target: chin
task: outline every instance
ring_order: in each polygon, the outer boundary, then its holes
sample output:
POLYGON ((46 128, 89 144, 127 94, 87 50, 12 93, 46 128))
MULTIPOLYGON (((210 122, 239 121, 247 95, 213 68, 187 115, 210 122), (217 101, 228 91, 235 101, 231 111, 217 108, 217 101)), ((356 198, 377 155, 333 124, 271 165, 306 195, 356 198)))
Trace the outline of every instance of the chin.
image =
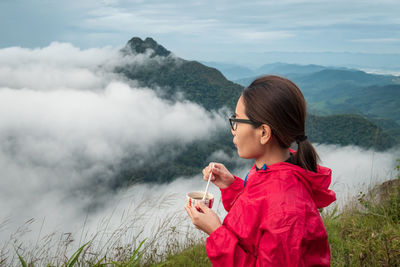
POLYGON ((240 151, 239 150, 238 148, 237 152, 239 157, 246 159, 250 159, 254 157, 249 156, 251 155, 244 154, 240 151))

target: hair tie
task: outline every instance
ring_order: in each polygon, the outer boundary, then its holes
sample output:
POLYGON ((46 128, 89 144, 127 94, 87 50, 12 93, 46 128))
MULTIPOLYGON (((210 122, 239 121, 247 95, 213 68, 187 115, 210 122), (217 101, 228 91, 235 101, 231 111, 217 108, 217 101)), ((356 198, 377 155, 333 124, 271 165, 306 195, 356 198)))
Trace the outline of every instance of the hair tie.
POLYGON ((304 135, 302 136, 301 136, 296 139, 296 143, 299 144, 299 143, 304 141, 307 140, 308 137, 304 135))

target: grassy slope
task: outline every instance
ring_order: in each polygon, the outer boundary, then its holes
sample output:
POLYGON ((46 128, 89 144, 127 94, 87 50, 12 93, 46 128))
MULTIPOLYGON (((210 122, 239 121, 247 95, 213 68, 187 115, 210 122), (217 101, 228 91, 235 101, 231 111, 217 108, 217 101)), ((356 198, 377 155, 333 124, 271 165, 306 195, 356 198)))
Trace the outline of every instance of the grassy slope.
MULTIPOLYGON (((400 174, 397 179, 388 181, 374 188, 367 193, 360 193, 357 199, 344 207, 340 213, 335 209, 331 211, 322 211, 322 216, 328 235, 331 251, 331 266, 400 266, 400 174)), ((126 247, 120 246, 118 242, 121 239, 112 240, 109 249, 104 253, 97 247, 94 240, 88 242, 68 258, 65 253, 69 243, 65 245, 65 250, 58 251, 53 257, 46 246, 44 252, 34 247, 22 248, 22 243, 16 248, 14 259, 7 259, 5 251, 0 248, 0 266, 17 266, 17 261, 22 266, 144 266, 162 267, 173 266, 198 267, 211 266, 205 251, 205 240, 194 239, 187 235, 185 244, 180 243, 177 238, 183 234, 173 230, 167 231, 170 224, 160 228, 165 230, 170 242, 167 246, 167 253, 159 254, 156 245, 152 244, 155 240, 142 240, 143 248, 132 243, 126 247), (141 259, 142 254, 148 254, 141 259), (163 262, 157 262, 162 258, 163 262), (44 265, 45 261, 50 263, 44 265)), ((125 237, 124 229, 118 229, 117 234, 125 237)), ((400 165, 396 168, 400 171, 400 165)), ((17 240, 16 244, 21 242, 17 240)))
POLYGON ((400 178, 385 183, 381 186, 371 191, 367 194, 360 194, 358 200, 357 205, 348 206, 342 213, 338 214, 333 213, 323 216, 331 247, 332 261, 332 266, 400 266, 400 260, 400 178), (377 200, 378 196, 387 196, 383 199, 377 200))

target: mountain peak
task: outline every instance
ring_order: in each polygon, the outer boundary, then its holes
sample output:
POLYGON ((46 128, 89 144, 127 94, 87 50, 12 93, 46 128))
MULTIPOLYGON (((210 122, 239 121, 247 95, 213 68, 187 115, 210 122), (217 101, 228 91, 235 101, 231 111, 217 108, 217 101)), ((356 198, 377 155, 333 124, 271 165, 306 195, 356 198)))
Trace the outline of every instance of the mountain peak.
POLYGON ((138 54, 145 53, 147 49, 151 49, 155 52, 150 56, 152 57, 157 56, 161 56, 165 57, 171 54, 171 52, 166 49, 162 46, 158 44, 155 40, 149 37, 148 37, 143 41, 141 38, 137 37, 133 37, 131 40, 130 39, 124 49, 126 51, 133 52, 131 53, 138 54))

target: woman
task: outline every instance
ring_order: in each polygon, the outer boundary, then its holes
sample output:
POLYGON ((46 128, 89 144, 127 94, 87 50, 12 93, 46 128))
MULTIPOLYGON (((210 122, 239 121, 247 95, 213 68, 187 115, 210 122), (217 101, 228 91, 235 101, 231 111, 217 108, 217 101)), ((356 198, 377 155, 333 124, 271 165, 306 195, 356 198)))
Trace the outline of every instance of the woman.
POLYGON ((237 103, 235 114, 230 119, 233 141, 240 157, 255 159, 255 163, 244 181, 233 175, 221 163, 215 163, 211 170, 211 164, 203 169, 204 180, 212 173, 212 182, 220 188, 223 204, 228 213, 222 224, 217 215, 202 203, 195 208, 185 207, 195 226, 209 235, 206 246, 207 254, 214 266, 330 266, 330 251, 326 232, 318 209, 327 206, 336 200, 335 193, 328 189, 331 179, 331 170, 317 165, 318 155, 305 135, 306 104, 303 95, 296 85, 287 79, 275 76, 265 76, 254 81, 249 87, 245 88, 237 103), (296 152, 288 148, 295 142, 299 145, 296 152))

